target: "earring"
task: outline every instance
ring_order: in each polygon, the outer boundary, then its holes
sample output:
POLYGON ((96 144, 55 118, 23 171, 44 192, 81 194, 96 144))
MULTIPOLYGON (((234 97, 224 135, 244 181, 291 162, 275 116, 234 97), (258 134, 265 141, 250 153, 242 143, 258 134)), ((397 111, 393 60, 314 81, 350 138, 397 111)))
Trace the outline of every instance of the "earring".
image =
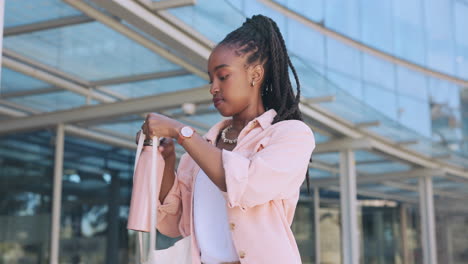
POLYGON ((255 84, 255 83, 252 79, 251 86, 254 86, 255 84))

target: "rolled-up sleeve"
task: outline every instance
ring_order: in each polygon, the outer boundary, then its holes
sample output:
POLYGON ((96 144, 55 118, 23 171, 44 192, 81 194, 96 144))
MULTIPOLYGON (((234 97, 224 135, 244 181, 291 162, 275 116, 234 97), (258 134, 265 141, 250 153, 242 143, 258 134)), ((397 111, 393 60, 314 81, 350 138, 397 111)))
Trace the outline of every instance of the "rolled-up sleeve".
POLYGON ((305 123, 295 120, 290 120, 278 123, 269 140, 264 147, 250 158, 245 157, 238 153, 223 149, 222 153, 223 165, 225 172, 227 191, 224 196, 227 198, 229 208, 238 206, 242 209, 245 209, 274 200, 288 198, 297 193, 305 177, 312 152, 315 147, 315 141, 314 136, 311 130, 305 123))
POLYGON ((165 198, 162 204, 161 204, 159 199, 157 199, 158 213, 157 229, 162 233, 167 236, 172 237, 177 237, 184 234, 180 229, 181 222, 182 208, 182 192, 187 192, 187 188, 188 189, 180 179, 179 174, 180 170, 186 165, 188 155, 184 154, 181 158, 179 163, 178 170, 175 174, 175 179, 173 185, 168 193, 165 198))
POLYGON ((180 218, 181 214, 181 198, 179 184, 176 176, 174 183, 171 189, 161 205, 159 199, 157 199, 158 210, 157 229, 163 234, 170 237, 176 237, 180 236, 179 225, 180 218))

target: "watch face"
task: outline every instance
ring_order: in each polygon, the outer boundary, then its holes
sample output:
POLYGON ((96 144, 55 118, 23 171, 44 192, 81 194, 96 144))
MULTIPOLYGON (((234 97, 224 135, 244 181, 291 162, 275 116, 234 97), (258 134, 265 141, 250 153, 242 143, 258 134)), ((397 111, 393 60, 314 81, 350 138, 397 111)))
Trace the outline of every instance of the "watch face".
POLYGON ((193 129, 192 129, 189 127, 186 126, 181 129, 181 134, 185 137, 191 137, 193 134, 193 129))

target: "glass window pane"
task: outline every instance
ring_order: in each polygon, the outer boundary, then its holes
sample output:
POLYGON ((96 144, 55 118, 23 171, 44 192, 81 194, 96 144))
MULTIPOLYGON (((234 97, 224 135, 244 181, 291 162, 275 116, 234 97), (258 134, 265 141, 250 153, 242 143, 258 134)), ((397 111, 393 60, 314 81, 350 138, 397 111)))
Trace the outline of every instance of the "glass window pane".
MULTIPOLYGON (((139 97, 148 96, 179 91, 198 87, 207 84, 207 81, 197 76, 193 75, 184 75, 186 76, 181 76, 151 80, 136 82, 119 84, 117 85, 105 86, 109 89, 122 95, 134 98, 139 97)), ((209 92, 209 87, 206 90, 207 95, 209 92)))
POLYGON ((468 2, 464 0, 454 1, 455 25, 454 24, 455 29, 456 55, 457 75, 462 78, 468 79, 468 34, 466 34, 466 30, 468 27, 468 2))
MULTIPOLYGON (((168 11, 194 29, 199 32, 212 41, 216 43, 220 42, 228 33, 241 25, 245 19, 242 13, 242 10, 236 8, 236 6, 224 1, 220 1, 198 0, 195 5, 169 9, 168 11)), ((257 1, 248 1, 252 3, 257 1)))
POLYGON ((407 127, 426 137, 431 137, 431 118, 430 107, 427 101, 423 101, 409 97, 405 96, 400 96, 398 99, 399 122, 400 122, 407 127))
POLYGON ((428 99, 427 81, 427 77, 418 72, 413 71, 405 67, 397 66, 396 87, 399 94, 405 97, 409 96, 415 98, 425 101, 429 100, 428 99))
POLYGON ((360 3, 361 11, 362 41, 367 44, 387 53, 393 53, 394 51, 393 43, 392 16, 392 1, 361 0, 360 3))
POLYGON ((80 15, 81 13, 67 4, 59 0, 36 0, 32 1, 16 0, 5 1, 5 27, 10 27, 39 22, 73 16, 80 15))
POLYGON ((363 54, 363 73, 362 75, 365 82, 374 86, 378 86, 390 90, 395 90, 395 65, 386 61, 380 59, 368 54, 363 54))
POLYGON ((361 61, 361 57, 360 52, 355 49, 343 44, 341 42, 331 38, 326 38, 326 57, 327 67, 335 71, 355 77, 360 78, 361 76, 361 69, 360 65, 361 61))
POLYGON ((468 242, 468 207, 466 201, 466 196, 468 193, 468 182, 457 177, 449 179, 444 177, 434 177, 433 182, 434 192, 443 192, 447 193, 452 197, 444 197, 438 196, 435 200, 435 216, 436 232, 438 252, 437 257, 439 263, 464 263, 468 262, 468 256, 466 246, 468 242))
POLYGON ((1 257, 0 262, 5 263, 48 263, 50 239, 50 229, 52 205, 52 184, 54 165, 54 146, 50 143, 53 139, 53 134, 45 131, 26 133, 0 137, 0 202, 0 225, 1 229, 0 238, 1 257))
POLYGON ((395 92, 372 85, 365 85, 364 90, 364 100, 366 103, 392 119, 395 120, 397 119, 397 98, 395 92))
POLYGON ((9 69, 4 67, 2 67, 1 77, 1 81, 0 94, 15 92, 32 90, 40 88, 47 88, 51 86, 49 84, 39 80, 9 69))
POLYGON ((427 56, 427 66, 436 70, 450 74, 454 74, 454 63, 453 26, 452 22, 453 18, 452 11, 452 1, 436 0, 425 0, 425 18, 426 34, 427 56))
POLYGON ((7 37, 4 39, 3 46, 22 55, 89 81, 94 81, 138 74, 175 70, 181 68, 135 42, 125 36, 98 22, 83 24, 7 37))
POLYGON ((34 95, 19 97, 9 98, 8 100, 33 109, 45 112, 63 110, 77 107, 82 106, 86 103, 86 99, 84 96, 74 93, 66 91, 57 92, 44 94, 34 95))
POLYGON ((285 5, 290 9, 314 21, 318 22, 323 20, 324 14, 324 1, 322 0, 309 1, 297 0, 282 0, 280 1, 276 1, 284 5, 285 5))
POLYGON ((312 65, 319 73, 323 74, 324 70, 325 60, 325 48, 324 39, 325 37, 321 34, 307 27, 303 24, 293 20, 288 20, 287 27, 287 31, 282 34, 287 35, 286 41, 286 45, 291 57, 292 53, 301 59, 306 61, 312 65))
POLYGON ((359 10, 359 5, 358 0, 325 0, 325 18, 324 23, 327 27, 343 34, 351 38, 358 40, 360 37, 359 10))
POLYGON ((399 57, 417 63, 415 64, 425 65, 425 50, 424 37, 423 14, 423 0, 414 0, 410 1, 400 0, 394 0, 393 5, 394 27, 395 55, 399 57))

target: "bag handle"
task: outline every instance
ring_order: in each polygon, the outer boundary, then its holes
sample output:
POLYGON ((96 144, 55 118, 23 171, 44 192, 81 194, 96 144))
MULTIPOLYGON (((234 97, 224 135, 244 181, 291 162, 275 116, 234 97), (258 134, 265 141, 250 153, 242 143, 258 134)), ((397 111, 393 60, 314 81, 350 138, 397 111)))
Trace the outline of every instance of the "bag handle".
POLYGON ((157 209, 157 201, 158 197, 156 197, 157 187, 156 170, 157 172, 157 150, 159 146, 159 137, 153 137, 152 157, 151 176, 150 182, 151 184, 151 202, 150 200, 151 208, 151 217, 150 240, 150 254, 156 251, 156 237, 157 209))

